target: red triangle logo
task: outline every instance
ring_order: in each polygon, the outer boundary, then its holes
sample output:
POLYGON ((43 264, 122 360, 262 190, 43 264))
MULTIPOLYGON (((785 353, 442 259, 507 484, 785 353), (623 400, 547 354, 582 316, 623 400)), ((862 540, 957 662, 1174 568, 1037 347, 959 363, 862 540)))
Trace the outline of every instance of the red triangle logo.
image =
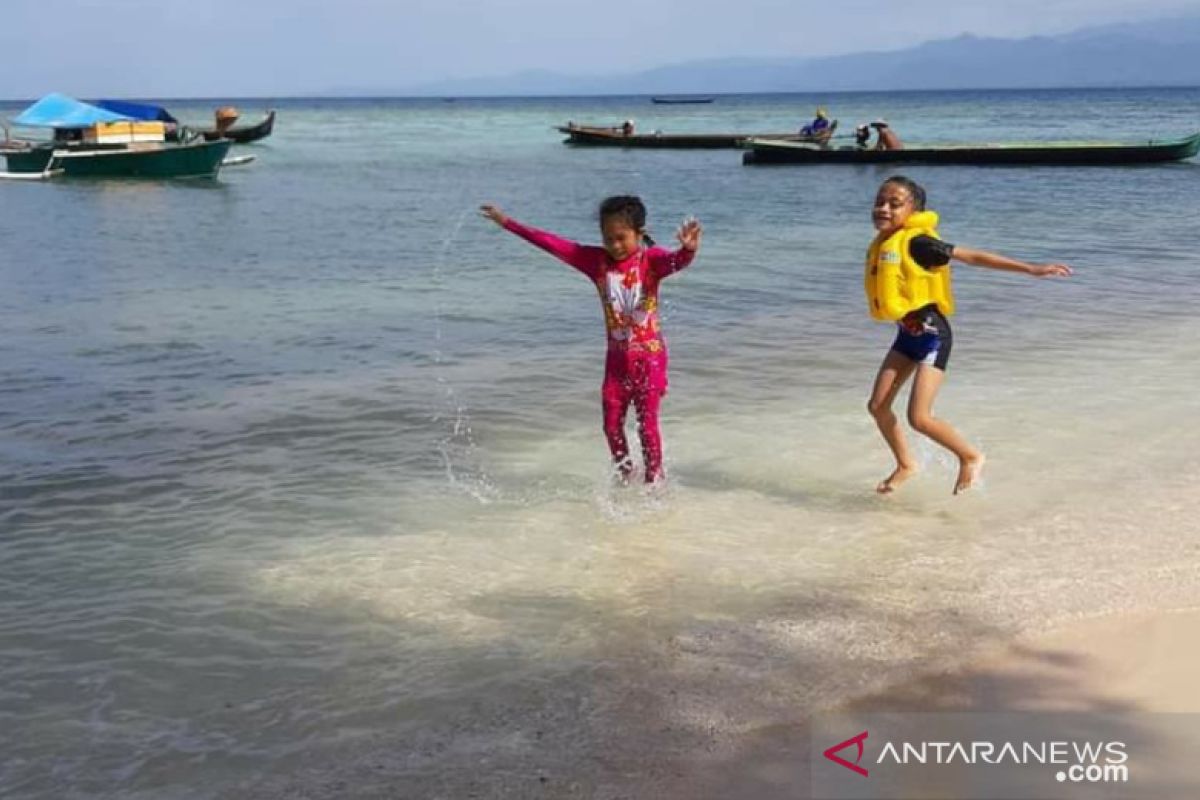
POLYGON ((868 771, 859 765, 865 750, 863 742, 868 738, 868 732, 864 731, 857 735, 825 750, 823 756, 865 777, 869 776, 868 771), (857 745, 857 756, 852 763, 836 754, 852 745, 857 745))

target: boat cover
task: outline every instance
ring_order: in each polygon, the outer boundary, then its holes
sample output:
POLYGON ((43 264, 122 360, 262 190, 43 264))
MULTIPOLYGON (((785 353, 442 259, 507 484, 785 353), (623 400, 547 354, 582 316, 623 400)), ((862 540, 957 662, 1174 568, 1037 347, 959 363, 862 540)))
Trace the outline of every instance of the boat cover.
POLYGON ((103 99, 96 102, 97 107, 135 119, 147 121, 158 121, 166 123, 175 123, 179 121, 162 107, 156 105, 119 100, 103 99))
POLYGON ((81 102, 62 94, 54 93, 44 97, 26 109, 12 121, 15 125, 61 129, 89 128, 98 123, 108 122, 131 121, 131 117, 81 102))

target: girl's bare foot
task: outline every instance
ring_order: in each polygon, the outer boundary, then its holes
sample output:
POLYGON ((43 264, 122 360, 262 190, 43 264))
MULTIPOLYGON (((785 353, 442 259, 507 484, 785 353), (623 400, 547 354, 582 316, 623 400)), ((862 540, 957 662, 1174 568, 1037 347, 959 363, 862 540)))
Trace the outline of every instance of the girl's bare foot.
POLYGON ((876 488, 877 493, 882 494, 889 494, 895 491, 903 483, 916 474, 917 470, 915 467, 910 467, 898 466, 887 478, 880 482, 876 488))
POLYGON ((956 495, 970 488, 977 483, 986 459, 984 454, 980 453, 973 457, 961 460, 959 473, 953 493, 956 495))

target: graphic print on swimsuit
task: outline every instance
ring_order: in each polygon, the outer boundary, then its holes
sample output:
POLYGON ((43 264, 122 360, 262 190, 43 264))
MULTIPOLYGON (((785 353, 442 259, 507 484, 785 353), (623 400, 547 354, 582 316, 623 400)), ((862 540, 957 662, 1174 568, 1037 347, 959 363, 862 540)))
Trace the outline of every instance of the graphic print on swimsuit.
POLYGON ((611 332, 612 338, 623 341, 630 339, 635 329, 646 325, 649 315, 643 302, 644 296, 639 270, 635 268, 622 272, 609 272, 606 276, 607 289, 606 298, 615 320, 616 324, 611 332))

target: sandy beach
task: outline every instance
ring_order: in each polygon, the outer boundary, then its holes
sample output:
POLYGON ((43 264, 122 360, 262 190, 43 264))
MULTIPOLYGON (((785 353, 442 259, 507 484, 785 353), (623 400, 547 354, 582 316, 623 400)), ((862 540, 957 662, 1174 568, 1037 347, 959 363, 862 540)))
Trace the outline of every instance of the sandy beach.
POLYGON ((850 706, 857 710, 888 711, 1117 711, 1164 713, 1200 713, 1200 690, 1195 679, 1200 669, 1200 610, 1176 612, 1142 613, 1083 619, 1042 634, 1020 637, 1014 643, 982 654, 961 669, 927 676, 854 701, 850 706))
MULTIPOLYGON (((1194 764, 1188 760, 1191 748, 1181 736, 1173 744, 1170 727, 1185 720, 1182 715, 1200 712, 1200 692, 1194 679, 1200 668, 1200 609, 1169 612, 1131 613, 1085 618, 1036 634, 1019 636, 1009 644, 988 646, 956 668, 934 671, 855 699, 831 711, 864 714, 884 712, 1095 712, 1129 719, 1127 727, 1117 729, 1131 742, 1155 742, 1152 765, 1142 756, 1139 767, 1157 776, 1149 797, 1183 797, 1177 791, 1195 790, 1194 764), (1157 731, 1145 729, 1149 714, 1172 714, 1157 731)), ((810 797, 809 773, 804 762, 810 746, 807 724, 773 726, 753 731, 745 740, 740 761, 725 764, 671 796, 730 800, 810 797)), ((1082 792, 1095 787, 1073 787, 1082 792)))

